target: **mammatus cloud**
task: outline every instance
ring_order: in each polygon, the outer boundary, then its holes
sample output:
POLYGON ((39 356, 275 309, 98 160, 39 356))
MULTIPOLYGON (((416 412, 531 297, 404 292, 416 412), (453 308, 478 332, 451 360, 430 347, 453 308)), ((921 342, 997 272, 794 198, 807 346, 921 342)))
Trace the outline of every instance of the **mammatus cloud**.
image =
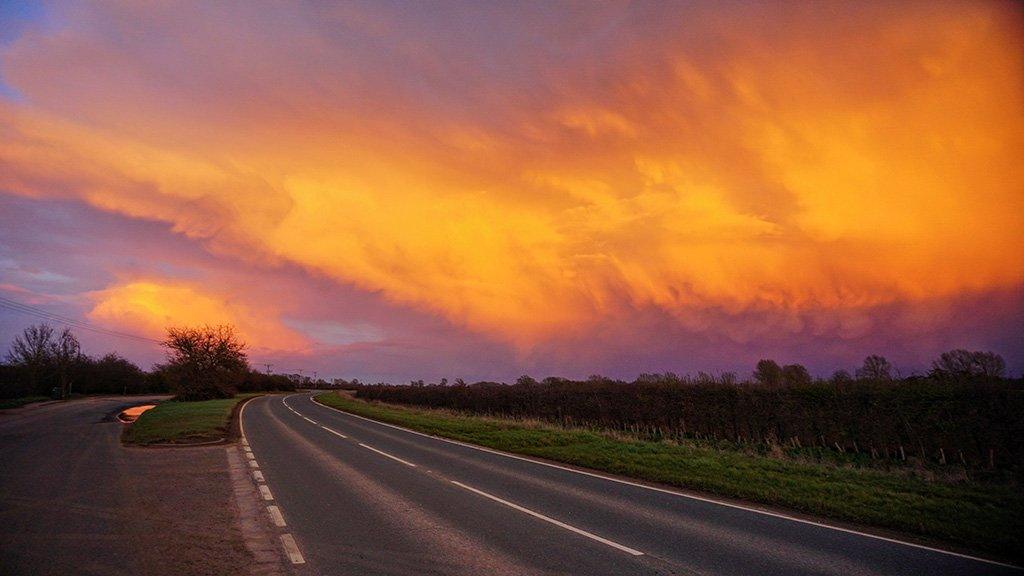
MULTIPOLYGON (((687 330, 744 343, 765 333, 816 330, 833 337, 870 331, 870 310, 896 303, 932 302, 975 292, 1009 289, 1024 284, 1024 171, 1024 64, 1020 7, 1008 4, 897 4, 847 12, 845 7, 732 8, 722 13, 661 3, 602 9, 600 15, 563 7, 512 16, 496 10, 474 15, 476 27, 458 28, 452 15, 397 14, 381 7, 352 5, 284 19, 256 3, 224 15, 217 7, 175 10, 108 5, 59 13, 59 25, 26 33, 2 52, 3 77, 25 98, 0 104, 0 189, 34 197, 71 197, 126 216, 164 221, 220 254, 262 264, 289 263, 524 347, 657 310, 687 330)), ((133 283, 111 289, 92 313, 111 322, 153 323, 141 293, 186 305, 190 288, 133 283)), ((270 341, 280 329, 239 313, 231 317, 258 339, 270 341)))

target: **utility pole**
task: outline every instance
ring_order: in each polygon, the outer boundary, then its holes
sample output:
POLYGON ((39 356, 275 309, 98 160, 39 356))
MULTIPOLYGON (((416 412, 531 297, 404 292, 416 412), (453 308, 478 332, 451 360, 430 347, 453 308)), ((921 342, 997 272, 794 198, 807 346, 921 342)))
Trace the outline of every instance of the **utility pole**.
POLYGON ((264 363, 266 364, 262 364, 266 367, 266 374, 270 375, 269 374, 271 373, 271 369, 273 365, 274 364, 268 363, 264 363))

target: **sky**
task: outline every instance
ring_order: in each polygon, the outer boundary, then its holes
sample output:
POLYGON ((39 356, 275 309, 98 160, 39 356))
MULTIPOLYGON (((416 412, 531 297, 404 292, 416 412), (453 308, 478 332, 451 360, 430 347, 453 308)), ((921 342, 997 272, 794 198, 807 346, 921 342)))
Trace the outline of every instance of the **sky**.
MULTIPOLYGON (((252 362, 276 371, 387 381, 605 375, 628 378, 643 372, 750 371, 760 357, 804 364, 816 375, 856 367, 867 354, 884 354, 906 373, 925 370, 941 351, 959 347, 1000 352, 1015 375, 1024 368, 1024 10, 1021 3, 900 2, 884 3, 592 2, 86 3, 0 3, 0 296, 110 330, 159 339, 168 326, 232 323, 247 342, 252 362)), ((146 367, 163 357, 153 343, 79 331, 86 353, 114 350, 146 367)), ((0 308, 0 347, 36 318, 0 308)))

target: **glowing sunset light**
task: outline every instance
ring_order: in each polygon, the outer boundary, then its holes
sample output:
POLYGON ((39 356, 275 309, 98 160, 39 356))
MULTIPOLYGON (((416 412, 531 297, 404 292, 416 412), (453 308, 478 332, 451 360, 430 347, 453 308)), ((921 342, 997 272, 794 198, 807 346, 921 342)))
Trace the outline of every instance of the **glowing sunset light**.
MULTIPOLYGON (((302 8, 287 16, 257 2, 234 8, 114 5, 52 6, 0 39, 0 207, 5 213, 0 241, 0 292, 13 297, 26 290, 98 325, 154 336, 171 323, 229 323, 266 354, 361 377, 514 377, 522 372, 631 375, 635 370, 748 369, 758 357, 780 353, 824 372, 880 351, 913 370, 948 346, 998 349, 1016 374, 1024 365, 1024 342, 1015 334, 1024 309, 1024 50, 1021 6, 1009 3, 920 3, 747 6, 706 3, 379 5, 374 3, 302 8), (300 327, 313 320, 374 335, 365 342, 323 343, 300 327), (56 214, 73 212, 60 227, 44 229, 12 214, 56 214), (102 240, 129 234, 147 246, 145 255, 102 240), (39 270, 59 271, 71 280, 46 281, 39 270)), ((0 337, 20 330, 19 319, 4 317, 0 337)))
POLYGON ((135 281, 117 285, 96 294, 97 303, 88 314, 88 318, 104 325, 132 327, 143 334, 159 339, 164 337, 168 326, 185 326, 230 324, 236 328, 239 335, 255 348, 269 348, 277 350, 297 350, 309 345, 304 338, 275 320, 230 299, 205 293, 200 289, 185 284, 151 281, 135 281))

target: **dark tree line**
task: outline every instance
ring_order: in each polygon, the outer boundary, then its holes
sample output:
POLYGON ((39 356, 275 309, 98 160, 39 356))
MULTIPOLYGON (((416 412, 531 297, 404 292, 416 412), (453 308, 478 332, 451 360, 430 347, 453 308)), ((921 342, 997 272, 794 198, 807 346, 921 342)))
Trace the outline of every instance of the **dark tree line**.
POLYGON ((148 372, 113 352, 97 358, 82 353, 78 341, 68 328, 58 332, 45 323, 28 327, 12 342, 5 361, 0 364, 0 398, 43 396, 66 398, 71 394, 111 394, 174 393, 179 400, 198 400, 229 397, 239 392, 294 390, 294 384, 286 376, 265 374, 250 370, 244 351, 245 345, 235 335, 231 327, 170 328, 164 344, 168 351, 167 361, 148 372))
POLYGON ((72 393, 85 394, 107 393, 114 394, 149 392, 166 392, 166 388, 135 365, 113 352, 97 359, 82 353, 78 341, 68 328, 58 332, 45 323, 28 327, 13 340, 4 363, 0 363, 0 397, 47 396, 66 398, 72 393))
POLYGON ((780 366, 769 360, 759 362, 751 380, 739 382, 734 375, 681 377, 671 374, 644 374, 631 383, 595 376, 581 382, 551 377, 540 382, 525 376, 510 385, 488 382, 427 385, 420 380, 404 386, 380 385, 353 385, 359 398, 502 416, 539 419, 569 425, 634 432, 656 438, 695 438, 773 444, 796 448, 819 447, 884 459, 914 459, 967 466, 1024 469, 1024 382, 1004 378, 1005 366, 997 355, 985 352, 954 351, 942 355, 928 375, 901 378, 883 357, 870 356, 854 377, 839 371, 829 379, 813 379, 801 365, 780 366))

